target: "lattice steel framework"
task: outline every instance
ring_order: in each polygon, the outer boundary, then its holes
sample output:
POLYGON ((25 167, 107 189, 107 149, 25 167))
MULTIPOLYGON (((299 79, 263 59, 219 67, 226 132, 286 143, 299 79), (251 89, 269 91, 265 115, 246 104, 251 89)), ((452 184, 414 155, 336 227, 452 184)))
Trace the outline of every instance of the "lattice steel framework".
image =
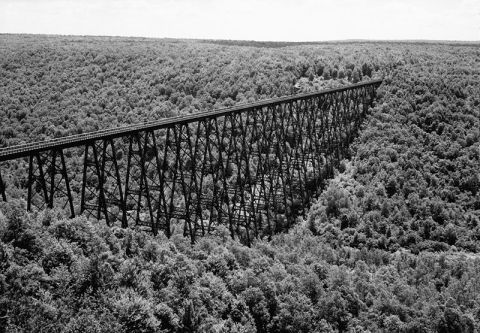
MULTIPOLYGON (((348 148, 374 99, 376 89, 381 83, 380 79, 347 87, 309 94, 290 96, 238 107, 97 132, 27 145, 0 149, 0 162, 17 158, 28 157, 27 205, 29 210, 57 207, 68 209, 72 217, 79 213, 105 220, 108 225, 135 226, 149 227, 155 234, 161 231, 170 237, 173 224, 182 224, 184 234, 194 242, 197 237, 207 234, 220 224, 227 225, 232 237, 237 237, 248 244, 255 238, 267 237, 287 228, 321 189, 341 159, 348 157, 348 148), (78 172, 82 172, 79 208, 76 212, 75 191, 71 190, 70 182, 78 172), (80 168, 66 161, 64 149, 82 154, 83 164, 80 168)), ((0 193, 3 200, 7 200, 4 181, 0 172, 0 193)))

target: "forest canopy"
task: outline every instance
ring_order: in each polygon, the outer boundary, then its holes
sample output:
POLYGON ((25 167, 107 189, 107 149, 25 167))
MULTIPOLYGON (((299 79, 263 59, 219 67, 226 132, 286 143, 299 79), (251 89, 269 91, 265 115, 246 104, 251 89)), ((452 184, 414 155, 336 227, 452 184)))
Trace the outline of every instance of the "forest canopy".
POLYGON ((91 222, 82 217, 68 220, 48 210, 33 218, 25 214, 23 206, 2 204, 0 220, 0 326, 6 331, 95 332, 373 332, 474 332, 478 327, 480 258, 460 253, 439 254, 424 252, 417 255, 404 251, 389 252, 385 250, 347 247, 337 248, 322 242, 309 229, 299 226, 286 234, 275 236, 271 242, 261 241, 249 248, 230 238, 228 230, 220 228, 213 235, 200 239, 194 246, 179 233, 169 239, 129 229, 110 228, 103 224, 91 222))
MULTIPOLYGON (((319 198, 313 198, 309 211, 290 232, 274 236, 271 241, 259 240, 249 248, 230 238, 223 228, 193 245, 178 232, 170 239, 136 230, 106 227, 102 221, 88 221, 83 217, 67 220, 57 211, 25 213, 25 200, 17 189, 25 185, 24 160, 2 165, 2 173, 12 202, 0 204, 0 331, 45 331, 230 332, 474 332, 480 330, 480 45, 381 42, 302 45, 263 45, 258 43, 181 40, 0 35, 0 147, 230 106, 277 96, 383 78, 377 99, 350 150, 351 159, 343 162, 319 198)), ((80 187, 73 181, 73 191, 80 187)))

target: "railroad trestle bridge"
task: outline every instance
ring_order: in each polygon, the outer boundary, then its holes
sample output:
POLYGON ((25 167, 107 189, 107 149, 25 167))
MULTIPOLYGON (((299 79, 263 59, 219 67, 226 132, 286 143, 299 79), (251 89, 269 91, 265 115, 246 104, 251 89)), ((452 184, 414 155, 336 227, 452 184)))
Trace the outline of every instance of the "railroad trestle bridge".
POLYGON ((8 200, 8 186, 14 177, 9 172, 8 161, 19 159, 24 161, 27 210, 58 207, 68 210, 72 217, 79 214, 105 220, 108 225, 135 226, 149 227, 154 233, 163 232, 169 237, 175 222, 183 225, 183 232, 193 240, 212 231, 216 225, 225 224, 232 235, 249 244, 253 238, 269 237, 276 232, 286 229, 320 190, 343 158, 347 157, 348 149, 375 97, 381 79, 313 93, 293 95, 225 109, 172 118, 0 149, 0 199, 8 200))

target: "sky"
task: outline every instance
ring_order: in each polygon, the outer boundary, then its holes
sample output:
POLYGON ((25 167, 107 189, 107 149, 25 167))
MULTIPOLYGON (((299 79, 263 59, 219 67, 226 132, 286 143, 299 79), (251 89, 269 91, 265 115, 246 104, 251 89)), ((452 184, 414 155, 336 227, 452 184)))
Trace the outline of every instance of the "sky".
POLYGON ((0 0, 0 33, 15 33, 155 37, 276 41, 314 41, 356 39, 415 39, 480 41, 480 0, 0 0))

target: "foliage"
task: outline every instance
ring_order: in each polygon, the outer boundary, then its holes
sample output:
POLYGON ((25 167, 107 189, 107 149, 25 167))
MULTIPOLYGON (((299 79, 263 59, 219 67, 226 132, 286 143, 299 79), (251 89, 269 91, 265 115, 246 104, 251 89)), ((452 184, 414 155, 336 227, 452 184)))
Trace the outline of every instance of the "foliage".
POLYGON ((460 48, 440 53, 433 50, 420 54, 418 61, 403 65, 386 78, 384 84, 379 88, 377 106, 373 109, 352 149, 353 159, 345 172, 332 181, 311 210, 308 223, 311 230, 320 235, 324 240, 335 244, 356 247, 377 248, 395 251, 401 247, 417 252, 425 250, 436 251, 459 248, 477 253, 480 249, 480 131, 480 87, 478 83, 480 71, 477 48, 460 48), (455 66, 444 65, 455 62, 455 66))
MULTIPOLYGON (((198 41, 94 37, 72 37, 9 35, 0 35, 0 116, 3 122, 0 134, 0 147, 92 131, 105 128, 159 119, 178 114, 188 114, 293 93, 295 82, 301 78, 336 79, 339 71, 357 73, 357 82, 364 74, 366 79, 373 75, 371 70, 378 70, 384 61, 379 57, 386 52, 385 47, 377 46, 367 49, 361 54, 356 53, 354 46, 348 44, 341 46, 331 45, 301 46, 275 49, 220 45, 198 41)), ((318 87, 336 85, 327 82, 318 87)), ((352 81, 350 74, 346 79, 352 81)))
MULTIPOLYGON (((55 210, 26 215, 23 199, 0 204, 0 331, 122 332, 369 332, 472 332, 480 330, 480 244, 480 86, 480 52, 477 44, 399 43, 346 43, 306 44, 69 37, 0 35, 0 147, 228 106, 298 92, 334 87, 380 76, 384 78, 377 100, 351 150, 351 161, 345 163, 312 206, 305 221, 286 233, 275 236, 270 242, 259 241, 249 248, 230 238, 228 230, 218 228, 215 235, 200 239, 194 246, 176 233, 170 240, 130 229, 112 228, 78 217, 69 221, 55 210)), ((23 198, 20 189, 25 187, 25 161, 20 160, 1 167, 9 198, 23 198)), ((73 151, 67 162, 78 168, 84 153, 73 151)), ((72 190, 78 193, 81 181, 76 174, 71 181, 72 190)))
POLYGON ((349 247, 336 248, 322 242, 306 228, 298 226, 286 234, 275 236, 271 242, 259 241, 251 249, 226 236, 228 230, 219 230, 217 234, 201 239, 192 247, 187 239, 176 235, 170 240, 130 229, 109 228, 98 222, 94 223, 83 218, 65 219, 52 212, 28 215, 17 202, 1 205, 0 250, 0 305, 3 331, 111 332, 113 330, 121 332, 293 332, 400 331, 404 332, 451 331, 472 332, 480 327, 480 281, 480 259, 476 256, 451 251, 443 254, 423 253, 416 255, 403 251, 366 250, 349 247), (49 223, 44 223, 46 214, 51 216, 49 223))

